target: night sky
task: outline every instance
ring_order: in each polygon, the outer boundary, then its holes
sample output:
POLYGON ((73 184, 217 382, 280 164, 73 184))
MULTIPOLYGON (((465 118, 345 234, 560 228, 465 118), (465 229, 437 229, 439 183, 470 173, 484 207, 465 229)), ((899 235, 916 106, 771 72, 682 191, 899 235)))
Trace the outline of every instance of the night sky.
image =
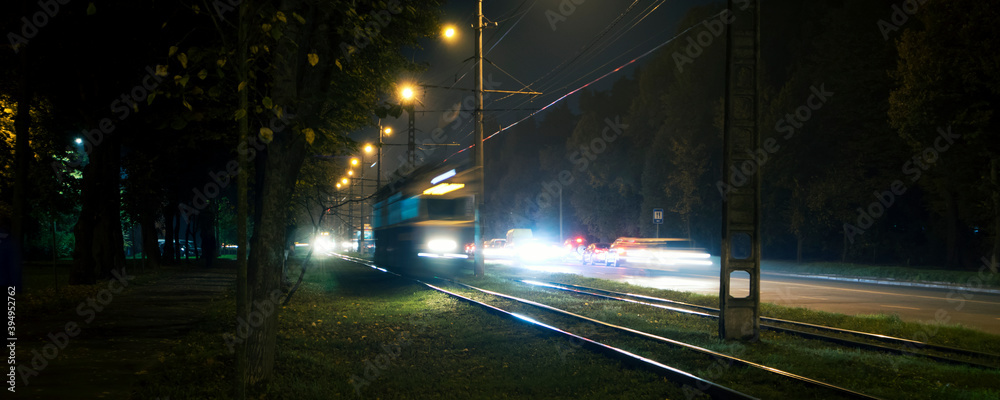
MULTIPOLYGON (((667 1, 579 1, 579 6, 569 0, 505 1, 484 2, 484 17, 499 24, 484 32, 484 46, 487 62, 484 69, 484 80, 497 82, 499 90, 528 90, 545 93, 541 96, 488 94, 485 98, 485 136, 492 135, 500 129, 522 120, 526 123, 536 123, 544 118, 545 111, 523 120, 533 112, 561 98, 574 110, 578 93, 565 95, 608 73, 676 36, 680 19, 693 6, 717 3, 703 0, 667 1)), ((444 7, 442 24, 455 26, 459 34, 452 40, 424 40, 422 49, 409 49, 408 57, 427 65, 427 69, 418 75, 401 77, 400 82, 469 89, 474 85, 473 45, 475 1, 453 0, 444 7)), ((440 160, 470 145, 473 139, 473 126, 470 112, 463 113, 461 127, 447 123, 447 115, 472 93, 463 91, 434 88, 423 88, 417 91, 421 104, 417 109, 417 143, 427 138, 435 127, 446 127, 450 140, 463 146, 438 147, 429 159, 440 160)), ((629 76, 651 58, 652 54, 588 86, 586 90, 605 90, 618 79, 629 76)), ((395 169, 396 160, 405 156, 406 146, 387 146, 382 156, 389 171, 395 169)), ((370 128, 350 135, 356 140, 373 142, 376 129, 370 128)), ((384 123, 392 126, 401 134, 407 122, 405 113, 402 118, 384 123)), ((406 143, 405 136, 395 135, 385 143, 406 143)), ((452 159, 459 160, 471 152, 466 151, 452 159)))

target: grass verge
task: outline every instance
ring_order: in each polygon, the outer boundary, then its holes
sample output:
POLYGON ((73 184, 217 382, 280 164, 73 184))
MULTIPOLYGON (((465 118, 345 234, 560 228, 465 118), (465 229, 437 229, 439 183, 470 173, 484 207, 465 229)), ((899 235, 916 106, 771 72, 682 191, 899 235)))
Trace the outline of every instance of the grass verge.
MULTIPOLYGON (((494 268, 487 279, 465 279, 469 284, 527 298, 594 318, 679 340, 883 398, 918 399, 956 398, 969 399, 992 399, 1000 396, 1000 371, 940 364, 917 357, 905 357, 850 349, 816 341, 763 331, 761 343, 725 343, 717 338, 717 321, 658 310, 645 306, 600 299, 572 296, 562 292, 526 286, 503 278, 518 274, 516 269, 494 268)), ((996 354, 1000 352, 1000 337, 960 327, 903 322, 896 317, 879 315, 858 317, 764 304, 761 311, 763 315, 907 338, 917 338, 933 343, 996 354)), ((759 383, 767 382, 744 374, 737 368, 710 366, 642 340, 612 337, 609 342, 658 360, 671 359, 673 365, 754 395, 766 398, 788 397, 789 393, 759 383)), ((574 275, 553 274, 540 279, 659 297, 716 307, 718 303, 717 297, 646 288, 574 275)), ((522 307, 521 311, 539 319, 546 319, 535 309, 522 307)), ((589 327, 574 323, 573 328, 585 330, 589 327)))
MULTIPOLYGON (((568 341, 484 312, 479 309, 408 282, 352 264, 320 259, 307 273, 304 283, 289 305, 280 309, 273 379, 250 389, 254 398, 281 399, 345 398, 482 399, 495 398, 596 399, 619 398, 687 398, 680 388, 649 372, 628 368, 615 361, 581 350, 567 358, 568 341)), ((132 398, 230 398, 234 358, 224 336, 236 332, 234 306, 231 291, 224 300, 210 304, 209 317, 176 345, 173 351, 163 356, 162 364, 145 375, 132 398)))
POLYGON ((801 264, 789 261, 765 260, 762 264, 762 272, 836 276, 855 278, 890 280, 905 282, 916 282, 939 283, 958 285, 975 288, 1000 288, 1000 276, 996 269, 991 269, 985 264, 980 266, 974 271, 962 271, 896 266, 886 266, 831 262, 810 262, 801 264))

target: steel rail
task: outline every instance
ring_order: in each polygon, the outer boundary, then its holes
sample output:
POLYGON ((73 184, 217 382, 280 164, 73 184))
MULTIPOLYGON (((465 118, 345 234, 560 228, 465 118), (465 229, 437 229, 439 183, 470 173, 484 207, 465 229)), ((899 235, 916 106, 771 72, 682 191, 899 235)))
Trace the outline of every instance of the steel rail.
POLYGON ((683 384, 685 392, 702 393, 716 399, 741 399, 756 400, 756 398, 710 381, 698 377, 692 374, 645 357, 587 338, 538 321, 526 316, 511 312, 444 289, 419 280, 396 273, 377 266, 367 260, 334 253, 343 259, 372 268, 376 270, 419 283, 431 289, 459 299, 470 304, 475 305, 491 313, 521 321, 535 327, 573 339, 580 340, 582 346, 636 366, 649 369, 666 376, 674 382, 683 384))
MULTIPOLYGON (((579 319, 637 336, 665 343, 677 347, 693 351, 735 364, 755 368, 787 378, 822 388, 829 389, 853 398, 866 399, 878 399, 875 397, 857 392, 810 378, 805 377, 781 370, 734 357, 697 346, 645 332, 609 323, 574 313, 541 303, 481 288, 450 280, 439 278, 445 281, 473 290, 529 305, 574 318, 579 319)), ((688 312, 710 316, 708 314, 692 312, 688 312)))
MULTIPOLYGON (((931 350, 984 358, 1000 359, 998 355, 938 345, 884 335, 850 330, 762 316, 763 321, 793 325, 827 332, 852 335, 886 343, 903 345, 909 349, 889 347, 834 337, 817 333, 805 332, 761 323, 761 328, 807 338, 822 340, 853 347, 902 355, 909 355, 927 358, 940 362, 959 365, 965 365, 996 370, 995 366, 916 352, 915 349, 931 350)), ((520 280, 527 284, 620 301, 635 303, 687 314, 710 318, 719 318, 715 315, 629 299, 626 297, 633 297, 641 299, 694 308, 718 313, 719 309, 650 296, 606 290, 577 285, 529 280, 520 280)))

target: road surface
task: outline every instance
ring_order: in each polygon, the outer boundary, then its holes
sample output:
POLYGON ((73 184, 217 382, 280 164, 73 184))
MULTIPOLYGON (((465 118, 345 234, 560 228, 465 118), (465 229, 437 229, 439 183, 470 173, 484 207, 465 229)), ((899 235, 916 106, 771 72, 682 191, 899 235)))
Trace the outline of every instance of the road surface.
MULTIPOLYGON (((847 314, 898 314, 902 320, 933 323, 937 321, 962 325, 993 334, 1000 334, 1000 295, 983 293, 965 292, 955 289, 941 289, 897 286, 792 277, 763 273, 761 277, 761 301, 788 306, 805 307, 810 309, 847 314)), ((718 258, 714 257, 713 266, 697 266, 678 268, 671 270, 660 270, 583 265, 578 262, 552 262, 525 266, 525 268, 545 272, 572 273, 590 277, 630 283, 641 286, 715 295, 719 294, 719 273, 718 258)), ((748 279, 733 279, 734 287, 747 287, 748 279)))

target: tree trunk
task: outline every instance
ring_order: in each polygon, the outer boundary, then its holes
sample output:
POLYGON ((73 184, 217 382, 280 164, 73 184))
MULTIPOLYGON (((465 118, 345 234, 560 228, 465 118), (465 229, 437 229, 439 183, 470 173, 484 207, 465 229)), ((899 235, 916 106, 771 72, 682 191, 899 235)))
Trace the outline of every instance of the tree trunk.
POLYGON ((121 270, 124 266, 123 238, 120 219, 120 142, 117 135, 106 135, 101 142, 93 145, 89 164, 85 167, 81 193, 81 214, 74 231, 76 241, 73 269, 70 276, 70 284, 94 284, 96 280, 110 277, 113 270, 121 270))
POLYGON ((804 235, 797 235, 797 247, 796 260, 797 264, 801 264, 803 261, 803 251, 804 239, 804 235))
MULTIPOLYGON (((248 266, 247 231, 248 209, 248 180, 249 166, 248 155, 246 151, 238 151, 237 157, 239 168, 237 179, 237 267, 236 314, 238 318, 249 318, 249 300, 247 276, 248 266)), ((244 0, 239 7, 238 38, 237 47, 238 51, 237 76, 239 82, 248 82, 249 76, 248 52, 249 44, 248 32, 250 28, 249 13, 249 0, 244 0)), ((235 357, 236 369, 234 382, 235 400, 246 400, 246 387, 249 380, 248 372, 247 341, 243 340, 238 343, 235 357)), ((249 113, 248 96, 249 90, 243 90, 238 92, 239 100, 239 109, 245 117, 238 120, 238 135, 237 148, 245 143, 248 143, 249 133, 248 117, 249 113)))
POLYGON ((161 259, 164 264, 171 264, 177 261, 174 257, 174 246, 173 242, 174 234, 174 228, 173 224, 174 218, 177 208, 177 203, 173 201, 170 201, 163 213, 164 221, 164 242, 161 259))
POLYGON ((958 206, 953 192, 949 186, 944 192, 946 207, 946 257, 945 264, 947 268, 952 269, 959 268, 960 255, 958 247, 959 245, 959 233, 958 206))
MULTIPOLYGON (((280 289, 286 237, 287 212, 294 186, 305 152, 304 142, 301 138, 293 139, 291 131, 273 135, 275 139, 264 151, 258 153, 258 157, 264 157, 266 168, 258 198, 261 206, 255 210, 254 238, 250 253, 248 268, 248 285, 252 300, 267 301, 273 292, 280 289)), ((271 313, 260 328, 252 331, 248 343, 248 361, 249 383, 255 383, 270 378, 273 368, 274 354, 277 326, 277 313, 271 313)))
MULTIPOLYGON (((19 58, 20 66, 20 86, 17 95, 17 113, 15 117, 15 177, 14 181, 13 218, 11 229, 12 241, 11 249, 14 256, 11 269, 6 273, 7 285, 15 286, 20 293, 22 278, 22 259, 24 252, 25 226, 28 220, 29 206, 27 189, 31 156, 30 141, 30 128, 31 122, 30 111, 32 95, 29 80, 29 66, 28 51, 26 46, 21 46, 19 58)), ((28 9, 27 4, 22 7, 28 9)))
MULTIPOLYGON (((258 179, 260 190, 256 194, 255 220, 252 245, 248 266, 248 287, 252 300, 266 301, 281 288, 289 204, 306 151, 306 143, 302 135, 292 127, 295 122, 286 120, 283 128, 275 130, 272 142, 263 150, 258 153, 258 179)), ((305 97, 300 91, 300 68, 304 57, 297 43, 308 43, 310 38, 304 37, 302 25, 296 24, 287 24, 284 34, 275 46, 274 55, 276 60, 281 60, 273 70, 274 81, 271 94, 275 104, 282 106, 285 119, 291 119, 292 109, 299 115, 312 115, 313 102, 303 101, 305 97)), ((268 379, 272 375, 277 327, 277 311, 266 317, 264 324, 251 332, 247 345, 249 384, 268 379)), ((297 0, 284 0, 278 8, 286 11, 307 9, 297 0)), ((310 43, 315 46, 327 45, 319 40, 310 43)), ((301 90, 322 90, 308 85, 301 90)))
POLYGON ((182 255, 182 248, 185 246, 182 246, 180 241, 181 229, 181 223, 182 219, 180 213, 176 212, 173 215, 173 219, 170 224, 175 224, 173 231, 174 235, 171 239, 174 244, 173 253, 176 260, 179 262, 185 257, 186 251, 182 255))
POLYGON ((841 262, 846 262, 846 257, 848 249, 848 239, 847 234, 843 235, 843 241, 841 257, 841 262))
POLYGON ((1000 158, 995 157, 992 161, 991 170, 991 179, 993 186, 993 209, 995 218, 993 231, 994 237, 994 241, 993 252, 991 260, 991 265, 996 266, 1000 258, 1000 175, 1000 158))
POLYGON ((198 256, 205 261, 205 267, 211 267, 217 254, 217 241, 215 236, 216 214, 217 205, 213 202, 199 216, 198 221, 199 231, 201 238, 201 250, 198 256))
POLYGON ((139 215, 140 221, 142 243, 142 252, 149 261, 149 266, 155 268, 160 265, 160 257, 158 243, 158 237, 155 225, 155 214, 151 212, 139 215))

